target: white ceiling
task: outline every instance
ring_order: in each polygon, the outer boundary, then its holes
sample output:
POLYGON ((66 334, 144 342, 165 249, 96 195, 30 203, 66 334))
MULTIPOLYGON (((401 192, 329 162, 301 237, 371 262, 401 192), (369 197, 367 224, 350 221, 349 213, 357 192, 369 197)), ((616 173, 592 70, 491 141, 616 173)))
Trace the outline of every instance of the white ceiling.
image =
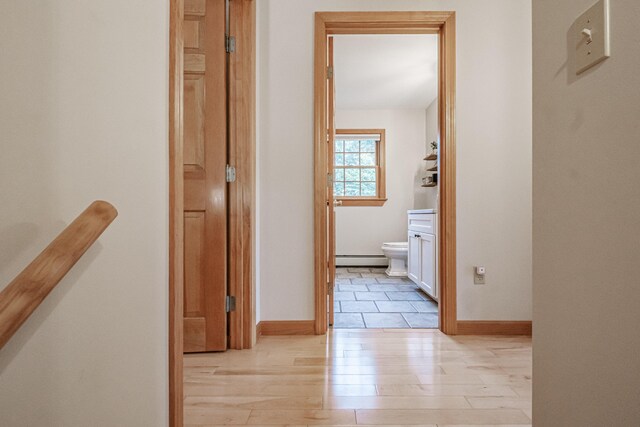
POLYGON ((339 35, 334 37, 334 72, 336 88, 336 109, 394 109, 407 108, 426 109, 437 96, 437 56, 438 52, 437 35, 339 35))

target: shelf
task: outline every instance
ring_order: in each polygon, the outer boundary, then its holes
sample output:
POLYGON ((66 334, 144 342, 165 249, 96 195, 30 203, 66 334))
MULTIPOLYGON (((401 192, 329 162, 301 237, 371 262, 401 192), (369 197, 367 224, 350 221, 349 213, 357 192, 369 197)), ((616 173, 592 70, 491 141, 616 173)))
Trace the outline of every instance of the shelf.
POLYGON ((428 167, 427 172, 436 172, 438 171, 438 167, 437 166, 433 166, 435 167, 429 168, 428 167))
POLYGON ((437 154, 432 154, 428 155, 428 156, 423 159, 429 161, 437 160, 438 157, 437 154))
POLYGON ((430 183, 428 184, 423 184, 420 186, 425 187, 436 187, 437 185, 437 183, 430 183))

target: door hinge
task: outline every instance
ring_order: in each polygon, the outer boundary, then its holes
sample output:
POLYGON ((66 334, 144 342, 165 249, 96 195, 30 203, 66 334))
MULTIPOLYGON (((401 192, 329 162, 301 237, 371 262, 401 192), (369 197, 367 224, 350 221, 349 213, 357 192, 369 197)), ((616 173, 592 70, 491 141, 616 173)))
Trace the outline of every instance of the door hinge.
POLYGON ((225 49, 227 53, 231 53, 235 52, 236 46, 236 40, 234 36, 225 35, 225 49))
POLYGON ((226 167, 226 182, 235 182, 236 180, 236 169, 234 166, 228 165, 226 167))
POLYGON ((226 296, 225 307, 226 313, 231 312, 236 310, 236 297, 234 296, 226 296))
POLYGON ((327 186, 330 187, 333 185, 333 175, 331 174, 327 174, 327 186))
POLYGON ((332 79, 334 74, 334 70, 333 66, 328 66, 327 69, 327 79, 332 79))

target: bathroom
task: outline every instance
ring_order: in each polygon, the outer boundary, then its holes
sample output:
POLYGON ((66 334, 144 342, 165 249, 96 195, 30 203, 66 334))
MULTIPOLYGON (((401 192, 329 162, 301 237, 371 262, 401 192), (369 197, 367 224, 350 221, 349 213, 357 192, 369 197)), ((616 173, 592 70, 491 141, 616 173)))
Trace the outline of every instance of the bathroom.
POLYGON ((438 39, 436 35, 417 35, 339 35, 333 37, 333 76, 335 80, 335 129, 333 160, 334 164, 333 187, 335 211, 335 275, 333 328, 438 328, 437 235, 437 210, 439 194, 438 67, 438 39))

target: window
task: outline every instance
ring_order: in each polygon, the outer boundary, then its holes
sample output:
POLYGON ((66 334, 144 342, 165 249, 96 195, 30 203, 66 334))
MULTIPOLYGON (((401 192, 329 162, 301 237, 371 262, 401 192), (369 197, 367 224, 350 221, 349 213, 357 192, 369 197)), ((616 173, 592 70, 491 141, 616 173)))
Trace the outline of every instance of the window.
POLYGON ((386 200, 385 189, 385 164, 384 160, 385 146, 385 129, 350 129, 350 130, 336 130, 334 152, 334 173, 333 182, 334 198, 341 201, 343 206, 382 206, 386 200))

